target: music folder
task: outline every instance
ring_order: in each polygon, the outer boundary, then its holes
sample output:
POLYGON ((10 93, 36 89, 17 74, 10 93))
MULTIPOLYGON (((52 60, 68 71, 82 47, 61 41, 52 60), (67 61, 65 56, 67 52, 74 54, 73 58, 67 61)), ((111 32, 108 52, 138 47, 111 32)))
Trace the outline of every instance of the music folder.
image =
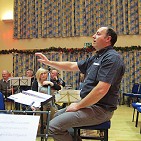
POLYGON ((40 107, 42 102, 48 101, 52 100, 52 95, 50 95, 34 91, 30 90, 26 90, 28 91, 22 91, 22 93, 20 93, 14 94, 9 96, 8 99, 14 100, 15 102, 27 105, 36 107, 40 107))

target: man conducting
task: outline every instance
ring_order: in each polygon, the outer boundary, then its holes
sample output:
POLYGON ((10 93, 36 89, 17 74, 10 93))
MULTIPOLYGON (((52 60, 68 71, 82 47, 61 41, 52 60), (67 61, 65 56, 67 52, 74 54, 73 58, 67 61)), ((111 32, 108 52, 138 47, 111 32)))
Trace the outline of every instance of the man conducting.
POLYGON ((84 60, 77 62, 60 62, 52 61, 48 60, 46 56, 41 53, 34 54, 39 57, 38 61, 55 68, 59 70, 72 71, 79 71, 85 74, 84 84, 80 92, 81 99, 79 102, 70 104, 69 106, 64 109, 60 110, 56 113, 54 118, 50 121, 49 128, 51 134, 52 134, 55 141, 73 141, 72 137, 67 130, 72 127, 86 126, 90 125, 94 125, 102 123, 111 119, 115 110, 117 109, 118 99, 118 94, 121 82, 125 69, 124 63, 120 54, 113 49, 114 44, 117 40, 117 34, 112 28, 108 27, 100 27, 97 31, 93 36, 93 45, 96 50, 96 54, 84 60))

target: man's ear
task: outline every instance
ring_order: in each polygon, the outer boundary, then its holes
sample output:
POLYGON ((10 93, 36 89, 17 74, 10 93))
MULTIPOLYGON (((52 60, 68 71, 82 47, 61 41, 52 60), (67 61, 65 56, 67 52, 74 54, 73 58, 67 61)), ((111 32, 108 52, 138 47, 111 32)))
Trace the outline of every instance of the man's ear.
POLYGON ((106 38, 107 42, 109 42, 111 41, 111 36, 107 36, 107 40, 106 38))

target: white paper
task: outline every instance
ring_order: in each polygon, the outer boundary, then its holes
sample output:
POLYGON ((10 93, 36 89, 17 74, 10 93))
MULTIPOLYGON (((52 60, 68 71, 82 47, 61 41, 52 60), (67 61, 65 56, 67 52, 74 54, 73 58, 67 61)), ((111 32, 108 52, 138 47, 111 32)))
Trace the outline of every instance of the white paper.
POLYGON ((25 115, 18 115, 4 114, 0 114, 0 141, 36 141, 37 129, 38 129, 39 119, 40 118, 39 116, 25 115))
POLYGON ((32 106, 31 105, 35 107, 40 107, 41 103, 42 102, 43 102, 52 97, 51 95, 46 94, 30 90, 26 91, 24 91, 21 93, 16 94, 12 95, 11 94, 8 98, 15 101, 15 102, 27 105, 28 105, 32 106))

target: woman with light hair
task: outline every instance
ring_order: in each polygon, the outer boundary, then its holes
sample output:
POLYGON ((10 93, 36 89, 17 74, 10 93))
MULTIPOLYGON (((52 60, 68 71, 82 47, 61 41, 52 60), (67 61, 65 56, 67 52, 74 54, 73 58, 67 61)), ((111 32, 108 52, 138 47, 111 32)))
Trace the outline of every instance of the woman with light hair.
POLYGON ((36 73, 36 79, 33 83, 32 91, 33 89, 33 91, 37 91, 42 93, 46 93, 47 95, 48 89, 48 85, 52 86, 51 87, 51 90, 53 88, 55 90, 60 90, 61 88, 62 87, 57 84, 50 81, 48 81, 48 71, 47 70, 43 68, 39 68, 36 73))
MULTIPOLYGON (((43 68, 39 68, 36 73, 36 78, 34 82, 33 83, 32 90, 35 91, 45 94, 49 93, 48 92, 48 85, 52 86, 51 87, 51 89, 56 90, 60 90, 61 88, 62 87, 57 84, 50 81, 48 81, 48 70, 47 70, 43 68)), ((51 119, 53 118, 55 111, 56 113, 57 108, 56 107, 55 108, 53 104, 51 107, 50 103, 47 103, 47 104, 43 106, 43 109, 44 111, 49 110, 51 111, 51 119)), ((31 106, 32 111, 33 110, 37 110, 35 107, 31 106)), ((46 115, 43 115, 43 118, 45 122, 46 120, 46 115)), ((54 94, 52 90, 51 91, 51 95, 52 93, 54 94)), ((46 126, 46 123, 45 124, 46 126)))

